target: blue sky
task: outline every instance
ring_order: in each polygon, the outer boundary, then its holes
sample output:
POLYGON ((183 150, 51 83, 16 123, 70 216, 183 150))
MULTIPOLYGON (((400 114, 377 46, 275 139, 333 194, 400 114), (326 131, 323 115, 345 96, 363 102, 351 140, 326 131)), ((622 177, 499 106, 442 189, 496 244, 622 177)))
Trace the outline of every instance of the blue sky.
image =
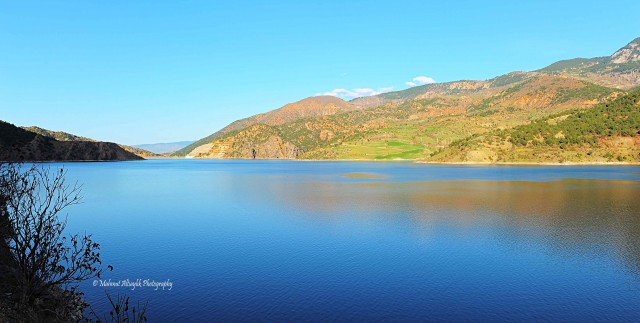
POLYGON ((0 119, 19 125, 35 125, 107 141, 134 144, 199 139, 237 119, 277 108, 287 103, 321 93, 353 94, 402 89, 426 81, 442 82, 463 79, 485 79, 515 70, 534 70, 561 59, 609 55, 640 35, 640 1, 331 1, 97 1, 58 1, 0 0, 0 119))

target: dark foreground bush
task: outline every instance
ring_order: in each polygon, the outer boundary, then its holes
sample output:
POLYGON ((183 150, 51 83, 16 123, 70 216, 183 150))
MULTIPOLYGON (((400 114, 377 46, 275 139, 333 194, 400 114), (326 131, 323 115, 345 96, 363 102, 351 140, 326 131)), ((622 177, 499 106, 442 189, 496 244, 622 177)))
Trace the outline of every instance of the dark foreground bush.
MULTIPOLYGON (((91 321, 83 315, 88 306, 77 287, 80 282, 97 277, 102 273, 100 255, 100 245, 87 234, 66 234, 67 217, 61 213, 66 208, 80 202, 80 187, 76 184, 67 184, 65 170, 33 165, 29 167, 13 163, 0 163, 0 322, 68 322, 91 321)), ((119 304, 123 298, 128 312, 128 297, 119 296, 115 302, 108 296, 112 306, 118 305, 117 312, 122 313, 123 308, 119 304)), ((138 307, 137 315, 131 318, 145 319, 146 303, 143 311, 138 307)), ((105 316, 103 321, 122 322, 119 316, 105 316)))

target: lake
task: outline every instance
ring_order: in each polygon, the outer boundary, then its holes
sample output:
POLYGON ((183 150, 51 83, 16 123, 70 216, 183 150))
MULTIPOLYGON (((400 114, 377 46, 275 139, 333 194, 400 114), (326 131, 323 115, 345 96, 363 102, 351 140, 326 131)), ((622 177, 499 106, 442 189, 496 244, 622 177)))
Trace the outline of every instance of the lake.
POLYGON ((157 159, 138 162, 64 163, 69 179, 83 183, 83 204, 68 208, 70 232, 90 232, 101 245, 104 264, 114 266, 114 271, 104 273, 102 280, 172 282, 172 288, 94 286, 91 280, 80 286, 98 313, 106 310, 105 292, 126 294, 135 300, 149 300, 149 321, 484 321, 488 320, 533 321, 640 321, 640 166, 471 166, 431 165, 397 162, 230 161, 157 159))

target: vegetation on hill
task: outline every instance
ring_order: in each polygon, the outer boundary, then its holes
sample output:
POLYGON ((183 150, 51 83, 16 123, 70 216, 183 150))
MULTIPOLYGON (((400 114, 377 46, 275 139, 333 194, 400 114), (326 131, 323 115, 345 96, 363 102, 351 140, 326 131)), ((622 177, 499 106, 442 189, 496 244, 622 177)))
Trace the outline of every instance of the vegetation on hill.
POLYGON ((524 81, 538 75, 534 72, 512 72, 507 74, 502 75, 489 80, 491 87, 501 87, 510 85, 524 81))
POLYGON ((536 121, 526 125, 519 126, 507 132, 511 143, 518 146, 539 145, 545 145, 549 146, 589 144, 596 147, 599 138, 617 136, 640 136, 640 109, 637 104, 640 100, 640 91, 636 91, 628 95, 623 96, 610 102, 602 104, 590 109, 574 111, 557 115, 553 115, 536 121))
POLYGON ((427 159, 433 161, 485 162, 640 162, 640 89, 630 93, 588 109, 574 109, 535 120, 528 124, 517 126, 509 129, 499 130, 484 134, 476 134, 454 142, 447 147, 440 149, 427 159))
POLYGON ((546 67, 539 70, 540 72, 551 73, 556 73, 573 71, 574 73, 593 66, 606 64, 611 59, 608 57, 598 57, 594 58, 577 58, 566 60, 562 60, 554 63, 546 67))
POLYGON ((71 134, 65 132, 49 130, 34 126, 28 127, 20 127, 26 130, 43 136, 52 138, 59 141, 91 141, 95 142, 96 140, 71 134))

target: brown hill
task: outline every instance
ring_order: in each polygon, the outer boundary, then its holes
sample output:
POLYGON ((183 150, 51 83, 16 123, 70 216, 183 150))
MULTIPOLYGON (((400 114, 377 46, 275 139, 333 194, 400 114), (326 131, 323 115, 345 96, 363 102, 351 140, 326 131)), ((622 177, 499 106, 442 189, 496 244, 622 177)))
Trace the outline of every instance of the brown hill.
POLYGON ((197 141, 173 154, 179 156, 184 156, 201 146, 207 144, 224 135, 231 132, 241 130, 256 124, 264 124, 274 126, 297 120, 306 118, 326 116, 354 110, 361 108, 334 96, 315 96, 296 102, 288 104, 280 108, 265 113, 259 114, 243 119, 238 120, 230 124, 213 134, 197 141))
POLYGON ((251 125, 257 124, 278 125, 304 118, 330 115, 357 109, 358 107, 351 104, 339 98, 332 96, 317 96, 304 99, 300 101, 288 104, 275 110, 260 114, 247 118, 239 120, 227 126, 220 131, 224 133, 245 128, 251 125))

